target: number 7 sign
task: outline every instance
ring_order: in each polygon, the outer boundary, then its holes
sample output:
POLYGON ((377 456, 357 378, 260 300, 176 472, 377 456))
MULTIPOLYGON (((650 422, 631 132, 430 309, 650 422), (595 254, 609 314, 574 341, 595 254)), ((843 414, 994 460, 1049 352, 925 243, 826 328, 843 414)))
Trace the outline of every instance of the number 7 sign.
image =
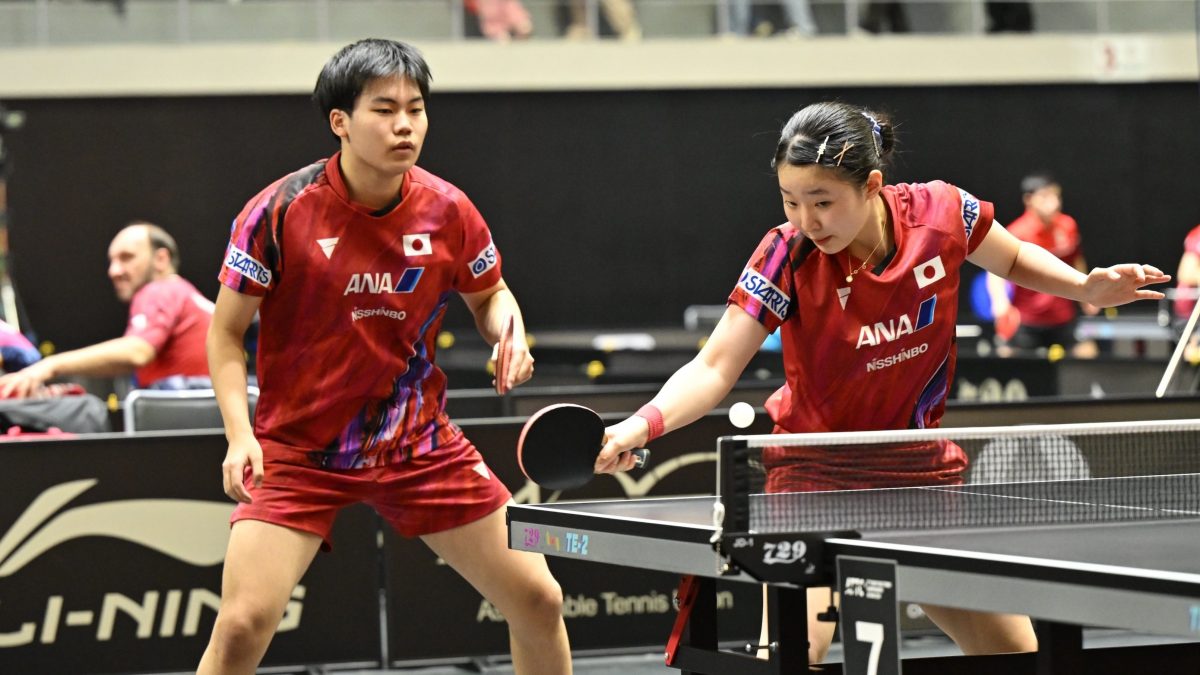
POLYGON ((840 616, 844 656, 844 672, 848 675, 898 675, 902 672, 899 654, 899 622, 895 584, 895 561, 845 556, 837 558, 838 586, 841 596, 840 616))

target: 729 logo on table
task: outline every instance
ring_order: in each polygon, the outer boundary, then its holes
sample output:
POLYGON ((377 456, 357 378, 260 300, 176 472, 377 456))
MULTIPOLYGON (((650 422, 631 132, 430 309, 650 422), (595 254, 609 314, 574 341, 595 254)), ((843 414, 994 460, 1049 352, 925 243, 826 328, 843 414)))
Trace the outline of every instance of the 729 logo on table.
POLYGON ((763 549, 763 563, 768 565, 781 564, 791 564, 803 559, 807 551, 807 544, 802 540, 794 541, 764 542, 763 549))

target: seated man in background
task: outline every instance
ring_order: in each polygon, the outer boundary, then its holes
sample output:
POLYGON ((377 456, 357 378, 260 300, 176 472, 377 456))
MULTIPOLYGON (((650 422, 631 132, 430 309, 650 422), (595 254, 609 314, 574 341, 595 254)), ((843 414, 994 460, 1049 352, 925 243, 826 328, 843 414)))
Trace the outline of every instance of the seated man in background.
POLYGON ((129 318, 124 336, 82 348, 51 355, 20 370, 0 377, 0 398, 20 398, 39 395, 48 379, 66 376, 115 376, 134 373, 138 387, 178 389, 210 386, 204 345, 214 306, 190 283, 178 275, 179 253, 175 240, 158 225, 136 220, 121 230, 110 244, 108 274, 121 301, 130 303, 129 318))

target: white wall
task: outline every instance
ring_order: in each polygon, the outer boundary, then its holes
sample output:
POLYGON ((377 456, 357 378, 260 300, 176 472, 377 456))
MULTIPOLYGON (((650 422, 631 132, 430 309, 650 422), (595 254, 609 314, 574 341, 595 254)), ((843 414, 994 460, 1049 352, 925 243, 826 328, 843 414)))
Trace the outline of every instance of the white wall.
MULTIPOLYGON (((1193 34, 1063 36, 1034 34, 1017 36, 826 36, 805 40, 704 39, 643 41, 639 43, 542 41, 500 45, 479 41, 418 41, 434 70, 437 91, 484 91, 675 88, 714 88, 1019 83, 1182 81, 1197 79, 1197 44, 1193 34)), ((0 48, 0 98, 98 96, 292 93, 310 92, 320 66, 342 43, 319 43, 124 45, 0 48)))

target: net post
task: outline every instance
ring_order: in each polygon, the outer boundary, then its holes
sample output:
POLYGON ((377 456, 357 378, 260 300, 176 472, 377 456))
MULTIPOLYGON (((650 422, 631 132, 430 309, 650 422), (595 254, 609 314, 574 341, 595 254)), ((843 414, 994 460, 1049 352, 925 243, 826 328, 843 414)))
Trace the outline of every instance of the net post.
POLYGON ((747 460, 747 444, 744 438, 735 436, 719 437, 717 442, 718 462, 718 477, 717 494, 724 509, 724 520, 723 529, 728 532, 748 533, 750 523, 749 502, 749 493, 745 468, 747 460))

